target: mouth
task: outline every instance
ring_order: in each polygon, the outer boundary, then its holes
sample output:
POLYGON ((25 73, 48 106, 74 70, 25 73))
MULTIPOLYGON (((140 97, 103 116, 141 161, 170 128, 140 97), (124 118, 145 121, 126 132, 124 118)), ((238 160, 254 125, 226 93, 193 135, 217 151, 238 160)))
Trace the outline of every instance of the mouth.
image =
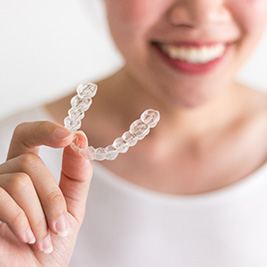
POLYGON ((229 47, 229 43, 225 42, 211 43, 174 43, 170 44, 155 42, 154 41, 150 43, 164 61, 166 63, 173 69, 187 74, 203 74, 211 71, 215 69, 223 60, 227 52, 229 47))

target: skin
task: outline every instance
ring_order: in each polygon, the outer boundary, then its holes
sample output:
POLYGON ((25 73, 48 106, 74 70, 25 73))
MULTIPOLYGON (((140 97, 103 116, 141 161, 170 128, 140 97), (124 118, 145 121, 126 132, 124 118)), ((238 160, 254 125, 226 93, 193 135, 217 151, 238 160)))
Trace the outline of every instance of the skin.
MULTIPOLYGON (((266 135, 267 131, 267 95, 235 82, 235 76, 254 49, 263 33, 267 18, 267 2, 263 0, 186 0, 182 1, 166 0, 105 0, 107 15, 112 36, 125 61, 125 65, 111 76, 97 82, 99 88, 88 118, 83 120, 83 130, 92 145, 99 146, 110 143, 118 136, 147 108, 155 108, 161 112, 161 121, 142 142, 114 160, 101 162, 104 166, 125 179, 149 189, 170 194, 198 194, 224 187, 243 178, 267 161, 266 135), (215 40, 234 41, 226 59, 218 68, 204 75, 189 75, 175 71, 164 64, 152 51, 149 44, 151 40, 166 42, 173 40, 199 40, 200 41, 215 40)), ((71 94, 46 104, 45 108, 54 117, 54 122, 40 122, 24 123, 18 126, 14 132, 7 159, 0 167, 0 220, 4 222, 0 226, 0 265, 25 266, 67 266, 75 244, 76 237, 83 219, 87 194, 92 174, 92 167, 89 161, 85 160, 69 147, 72 141, 86 147, 88 141, 82 132, 78 133, 79 139, 75 140, 73 134, 68 133, 66 139, 53 137, 53 132, 63 120, 68 111, 71 94), (41 143, 53 147, 64 147, 62 173, 60 185, 56 185, 48 169, 38 155, 38 147, 41 143), (60 237, 54 227, 55 220, 66 213, 69 236, 60 237), (55 250, 48 256, 40 251, 40 242, 49 234, 55 250), (38 241, 33 244, 27 244, 24 239, 25 231, 30 228, 38 241), (18 255, 11 258, 7 255, 18 255)))
POLYGON ((68 266, 79 230, 84 217, 87 196, 92 174, 92 167, 89 161, 82 157, 68 146, 73 142, 82 147, 89 145, 83 132, 71 133, 60 125, 48 121, 23 123, 16 127, 12 138, 6 162, 0 165, 0 243, 1 251, 0 266, 12 266, 17 267, 21 266, 42 267, 50 266, 57 267, 68 266), (64 148, 61 175, 59 186, 42 160, 38 155, 38 148, 41 144, 55 148, 64 148), (55 223, 62 214, 66 224, 67 236, 55 228, 55 223), (49 256, 47 249, 41 243, 46 239, 45 243, 53 246, 53 253, 49 256), (63 129, 64 136, 59 137, 53 132, 58 128, 63 129), (31 231, 36 240, 26 239, 26 231, 31 231))
MULTIPOLYGON (((176 194, 195 194, 217 189, 245 177, 266 160, 266 145, 263 136, 266 132, 266 95, 246 87, 235 82, 236 74, 255 48, 265 29, 267 17, 267 4, 265 0, 251 1, 221 1, 189 1, 143 1, 105 0, 107 15, 111 33, 115 42, 125 61, 125 66, 111 77, 99 83, 102 94, 98 97, 107 101, 109 107, 105 108, 106 114, 124 114, 123 129, 128 128, 129 122, 135 118, 147 107, 153 107, 161 112, 161 121, 150 136, 139 147, 114 162, 102 162, 105 166, 121 176, 142 186, 158 191, 176 194), (223 63, 216 70, 204 75, 187 75, 169 68, 153 53, 149 43, 154 40, 166 43, 173 41, 225 41, 232 42, 228 55, 223 63), (255 158, 244 156, 244 151, 254 151, 255 158), (256 135, 251 134, 252 128, 256 135), (130 164, 134 160, 135 164, 130 164)), ((115 126, 110 125, 108 133, 115 126)), ((101 142, 92 138, 97 144, 101 142)), ((91 129, 85 129, 89 134, 91 129)))
MULTIPOLYGON (((255 48, 266 27, 267 13, 267 4, 265 0, 251 1, 159 1, 145 1, 105 0, 107 15, 111 33, 115 42, 125 61, 124 67, 113 75, 103 80, 97 82, 99 89, 92 108, 88 113, 88 123, 84 120, 84 130, 94 146, 101 146, 112 142, 115 137, 120 135, 143 110, 150 107, 159 110, 161 114, 161 122, 142 143, 112 162, 104 161, 103 165, 125 179, 152 190, 175 194, 196 194, 218 189, 242 179, 267 161, 265 136, 266 132, 267 99, 265 94, 247 87, 235 81, 236 74, 255 48), (210 73, 203 75, 188 75, 175 71, 164 64, 152 51, 149 44, 152 39, 163 42, 191 40, 206 41, 232 41, 228 55, 222 64, 210 73)), ((62 121, 69 106, 69 96, 61 101, 56 102, 52 114, 58 114, 58 122, 62 121), (64 116, 55 111, 60 105, 64 116)))

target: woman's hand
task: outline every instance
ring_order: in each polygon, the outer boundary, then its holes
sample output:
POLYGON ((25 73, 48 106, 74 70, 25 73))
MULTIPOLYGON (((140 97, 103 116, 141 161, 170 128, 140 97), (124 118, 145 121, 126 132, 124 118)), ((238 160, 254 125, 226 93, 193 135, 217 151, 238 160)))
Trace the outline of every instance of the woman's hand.
POLYGON ((63 267, 68 266, 75 244, 77 235, 84 217, 87 195, 93 171, 90 162, 71 149, 70 145, 73 141, 81 147, 87 146, 87 138, 82 132, 72 133, 62 126, 48 121, 22 123, 17 126, 13 134, 6 162, 0 165, 0 222, 0 266, 10 267, 63 267), (51 173, 38 154, 38 148, 41 144, 55 148, 64 148, 60 183, 58 187, 51 173), (59 128, 62 132, 56 132, 59 128))

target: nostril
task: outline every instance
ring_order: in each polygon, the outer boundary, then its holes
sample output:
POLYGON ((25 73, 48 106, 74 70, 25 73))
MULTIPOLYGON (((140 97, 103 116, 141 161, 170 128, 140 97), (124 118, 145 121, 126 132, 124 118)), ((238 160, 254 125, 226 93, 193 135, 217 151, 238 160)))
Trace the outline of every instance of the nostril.
POLYGON ((183 5, 185 4, 177 3, 171 7, 167 13, 167 17, 168 21, 172 26, 176 26, 189 28, 193 28, 193 23, 191 22, 190 15, 187 8, 183 5))

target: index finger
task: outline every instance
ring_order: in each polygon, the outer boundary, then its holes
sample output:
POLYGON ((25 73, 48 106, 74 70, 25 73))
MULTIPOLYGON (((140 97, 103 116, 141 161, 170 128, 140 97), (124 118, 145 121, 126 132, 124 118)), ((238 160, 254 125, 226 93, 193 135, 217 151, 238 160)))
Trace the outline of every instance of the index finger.
POLYGON ((18 156, 25 153, 31 153, 38 154, 39 150, 39 146, 44 145, 49 146, 55 148, 60 148, 68 146, 73 140, 74 134, 62 125, 53 122, 47 121, 36 121, 34 122, 24 122, 18 125, 14 130, 9 149, 7 157, 7 160, 18 156))

